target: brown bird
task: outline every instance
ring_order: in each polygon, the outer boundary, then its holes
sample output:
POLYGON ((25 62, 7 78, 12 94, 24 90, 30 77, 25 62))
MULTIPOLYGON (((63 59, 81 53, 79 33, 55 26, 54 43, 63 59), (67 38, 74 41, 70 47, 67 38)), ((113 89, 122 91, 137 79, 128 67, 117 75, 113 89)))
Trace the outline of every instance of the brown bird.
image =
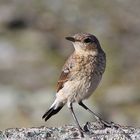
POLYGON ((64 65, 62 69, 62 72, 58 81, 56 98, 55 100, 49 109, 43 116, 42 118, 46 121, 51 117, 60 111, 65 104, 67 103, 68 108, 69 108, 76 123, 78 127, 80 133, 83 138, 83 134, 84 130, 82 130, 81 126, 80 126, 78 121, 73 110, 73 103, 76 102, 85 109, 87 110, 94 115, 97 120, 98 121, 106 126, 111 126, 111 123, 104 121, 97 115, 92 111, 82 102, 83 100, 88 98, 95 90, 99 84, 101 80, 103 74, 105 70, 106 62, 106 57, 105 53, 102 49, 98 40, 94 35, 87 33, 78 33, 71 37, 66 37, 66 39, 72 42, 74 46, 75 50, 68 59, 64 65))

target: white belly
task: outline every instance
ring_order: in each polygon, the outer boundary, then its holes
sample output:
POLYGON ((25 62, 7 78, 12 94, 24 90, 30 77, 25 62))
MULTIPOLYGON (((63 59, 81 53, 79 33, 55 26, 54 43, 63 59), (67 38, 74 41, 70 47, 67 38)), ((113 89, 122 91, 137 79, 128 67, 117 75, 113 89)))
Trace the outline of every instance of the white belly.
POLYGON ((61 98, 61 102, 63 100, 64 103, 69 102, 78 102, 87 98, 92 94, 97 87, 101 79, 101 75, 100 77, 98 76, 94 76, 92 79, 92 80, 86 77, 81 80, 68 81, 65 83, 63 88, 57 93, 57 96, 60 100, 61 98))
POLYGON ((83 82, 80 90, 79 88, 79 92, 77 94, 76 99, 78 102, 87 98, 93 93, 99 84, 100 80, 101 80, 101 76, 99 77, 100 76, 96 76, 98 77, 94 76, 91 81, 90 79, 88 80, 84 80, 83 79, 84 83, 83 82))

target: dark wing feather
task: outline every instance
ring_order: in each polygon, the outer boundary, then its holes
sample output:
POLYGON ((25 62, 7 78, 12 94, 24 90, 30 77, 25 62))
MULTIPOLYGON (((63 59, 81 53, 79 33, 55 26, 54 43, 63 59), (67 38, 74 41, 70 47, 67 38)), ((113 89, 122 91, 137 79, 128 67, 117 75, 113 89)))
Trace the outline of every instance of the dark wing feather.
POLYGON ((57 92, 61 89, 63 88, 65 82, 68 81, 68 78, 69 80, 71 73, 72 68, 73 70, 73 63, 74 59, 73 58, 73 53, 69 58, 64 65, 60 76, 57 84, 57 92))

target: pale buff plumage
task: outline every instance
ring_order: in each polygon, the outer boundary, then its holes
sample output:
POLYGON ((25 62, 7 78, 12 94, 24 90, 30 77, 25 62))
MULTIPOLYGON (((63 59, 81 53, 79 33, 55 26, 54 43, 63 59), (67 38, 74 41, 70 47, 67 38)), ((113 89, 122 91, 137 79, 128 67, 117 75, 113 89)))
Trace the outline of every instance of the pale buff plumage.
MULTIPOLYGON (((54 102, 51 106, 49 110, 44 114, 43 119, 44 117, 46 122, 51 116, 55 114, 67 103, 68 107, 72 110, 72 102, 76 102, 80 104, 83 100, 89 97, 95 90, 100 82, 100 81, 105 70, 106 60, 105 54, 100 45, 99 42, 95 36, 90 34, 84 33, 79 33, 71 37, 66 38, 71 41, 73 43, 75 50, 71 56, 68 59, 63 67, 62 72, 58 81, 56 98, 54 102)), ((79 130, 81 129, 78 123, 79 130)))
POLYGON ((66 64, 67 65, 73 65, 74 67, 70 69, 71 75, 68 81, 65 82, 62 89, 59 90, 56 96, 57 97, 56 101, 66 103, 68 103, 68 105, 73 102, 79 102, 89 97, 94 91, 97 87, 102 77, 105 67, 105 56, 104 54, 100 55, 98 53, 91 55, 93 54, 90 54, 86 56, 83 55, 85 54, 76 54, 75 55, 76 51, 70 58, 64 66, 64 70, 66 73, 69 72, 65 67, 67 68, 66 64))

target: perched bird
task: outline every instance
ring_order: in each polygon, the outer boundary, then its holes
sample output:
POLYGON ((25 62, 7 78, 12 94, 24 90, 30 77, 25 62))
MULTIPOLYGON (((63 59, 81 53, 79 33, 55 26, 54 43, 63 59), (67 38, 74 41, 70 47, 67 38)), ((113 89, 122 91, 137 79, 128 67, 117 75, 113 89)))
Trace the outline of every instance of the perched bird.
POLYGON ((81 128, 73 110, 73 103, 75 102, 94 115, 97 120, 107 126, 110 126, 110 123, 104 121, 97 115, 92 111, 82 102, 83 100, 88 98, 95 90, 99 84, 101 80, 103 74, 105 70, 106 64, 106 57, 105 53, 102 49, 98 40, 94 35, 87 33, 78 33, 73 36, 69 37, 66 37, 67 40, 71 41, 75 49, 75 50, 68 59, 64 65, 59 79, 58 81, 57 88, 56 98, 55 100, 49 109, 43 116, 42 118, 46 121, 51 117, 60 111, 65 104, 67 104, 68 108, 69 108, 76 123, 78 127, 80 133, 83 138, 83 134, 84 130, 81 128))

